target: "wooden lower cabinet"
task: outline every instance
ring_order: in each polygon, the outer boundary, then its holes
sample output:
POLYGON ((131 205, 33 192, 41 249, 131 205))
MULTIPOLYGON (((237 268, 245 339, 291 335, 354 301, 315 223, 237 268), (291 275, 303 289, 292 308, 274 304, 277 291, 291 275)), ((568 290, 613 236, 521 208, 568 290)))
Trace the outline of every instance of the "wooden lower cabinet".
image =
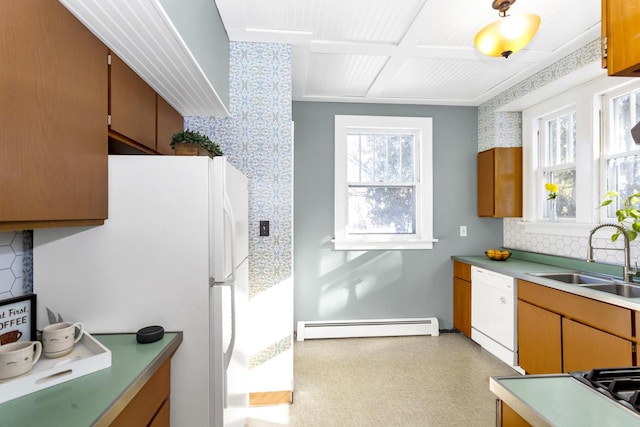
POLYGON ((596 368, 633 366, 633 346, 632 342, 563 317, 562 322, 563 367, 565 372, 580 371, 586 371, 596 368))
POLYGON ((497 425, 503 427, 530 427, 531 425, 523 418, 506 404, 499 399, 497 402, 499 409, 497 412, 497 425))
POLYGON ((453 300, 453 323, 455 328, 467 336, 471 338, 471 265, 454 260, 453 300))
POLYGON ((145 384, 118 416, 110 426, 112 427, 151 426, 157 427, 162 426, 169 426, 169 416, 170 374, 171 360, 169 357, 150 379, 145 384))
POLYGON ((637 363, 634 343, 637 326, 634 327, 635 315, 628 309, 522 280, 518 280, 518 329, 519 365, 529 374, 548 374, 577 371, 586 371, 597 368, 632 366, 637 363))
POLYGON ((467 336, 471 338, 471 283, 456 277, 454 277, 454 305, 453 309, 454 317, 453 319, 454 327, 467 336))
POLYGON ((518 300, 518 333, 519 365, 529 374, 546 374, 562 372, 562 319, 560 315, 530 304, 524 301, 518 300))

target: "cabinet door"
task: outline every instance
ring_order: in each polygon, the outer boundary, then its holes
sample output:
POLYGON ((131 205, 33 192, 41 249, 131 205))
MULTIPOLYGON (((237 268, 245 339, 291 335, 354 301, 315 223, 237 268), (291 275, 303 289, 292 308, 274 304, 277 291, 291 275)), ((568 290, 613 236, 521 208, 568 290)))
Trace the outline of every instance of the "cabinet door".
POLYGON ((563 317, 562 322, 563 350, 563 368, 565 372, 590 370, 594 368, 632 366, 632 342, 563 317))
POLYGON ((108 91, 107 48, 64 7, 58 1, 42 0, 2 0, 0 16, 0 94, 0 128, 3 132, 0 147, 0 229, 24 229, 67 225, 100 224, 107 216, 107 99, 108 91))
POLYGON ((121 60, 115 55, 111 53, 110 80, 110 100, 111 130, 127 138, 152 150, 156 150, 156 92, 121 60))
POLYGON ((154 418, 160 415, 157 425, 163 425, 162 422, 170 411, 169 405, 171 367, 171 359, 167 359, 163 364, 144 385, 117 417, 110 425, 112 427, 146 426, 150 424, 154 418), (161 409, 164 415, 158 414, 161 409))
POLYGON ((454 276, 454 293, 453 297, 454 301, 453 316, 454 327, 467 336, 471 338, 471 283, 454 276))
POLYGON ((520 300, 518 300, 518 335, 519 365, 529 374, 546 374, 562 372, 562 346, 561 319, 559 315, 520 300))
POLYGON ((498 425, 502 427, 530 427, 531 425, 516 412, 503 402, 499 400, 500 409, 499 416, 500 416, 498 425))
POLYGON ((603 66, 607 67, 609 75, 636 77, 640 76, 640 8, 637 4, 631 5, 629 0, 602 0, 602 26, 603 40, 607 39, 607 57, 603 61, 603 66))
POLYGON ((170 146, 172 135, 176 132, 183 130, 184 124, 184 119, 174 108, 159 95, 157 97, 157 137, 156 150, 160 153, 168 155, 173 155, 174 153, 170 146))
POLYGON ((478 176, 478 217, 522 217, 522 149, 518 147, 513 148, 496 148, 485 151, 478 154, 477 172, 478 176))

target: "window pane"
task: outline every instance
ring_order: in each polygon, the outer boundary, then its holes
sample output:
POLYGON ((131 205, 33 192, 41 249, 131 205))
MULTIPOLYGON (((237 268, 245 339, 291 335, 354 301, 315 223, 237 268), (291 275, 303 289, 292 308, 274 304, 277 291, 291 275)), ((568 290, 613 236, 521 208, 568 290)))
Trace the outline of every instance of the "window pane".
MULTIPOLYGON (((607 191, 616 191, 620 194, 622 201, 630 195, 636 192, 640 191, 640 156, 630 156, 607 160, 607 191)), ((619 201, 610 205, 608 211, 608 217, 615 217, 615 211, 621 207, 617 204, 619 201)))
POLYGON ((402 160, 401 158, 402 165, 402 173, 401 180, 404 182, 414 182, 414 167, 415 161, 414 154, 414 135, 401 135, 402 143, 402 160))
POLYGON ((630 130, 632 126, 631 119, 631 102, 632 94, 626 94, 612 99, 611 105, 612 107, 612 127, 611 138, 608 152, 611 154, 623 153, 633 148, 633 142, 630 134, 630 130))
MULTIPOLYGON (((561 218, 576 218, 576 200, 575 196, 576 178, 576 173, 575 169, 571 169, 567 170, 550 172, 547 181, 558 185, 558 195, 556 201, 558 217, 561 218)), ((548 209, 549 207, 549 203, 545 203, 544 217, 548 219, 549 215, 548 209)))
POLYGON ((347 180, 350 182, 360 182, 360 136, 356 135, 349 134, 347 137, 347 180))
POLYGON ((413 134, 357 134, 353 133, 347 135, 347 182, 358 183, 413 183, 415 174, 415 138, 413 134))
POLYGON ((575 162, 575 137, 576 133, 575 112, 558 117, 552 120, 547 121, 547 140, 548 144, 546 152, 546 166, 551 166, 575 162))
POLYGON ((412 234, 416 233, 415 222, 415 190, 414 186, 398 187, 385 187, 351 186, 348 192, 348 222, 347 231, 351 234, 412 234))

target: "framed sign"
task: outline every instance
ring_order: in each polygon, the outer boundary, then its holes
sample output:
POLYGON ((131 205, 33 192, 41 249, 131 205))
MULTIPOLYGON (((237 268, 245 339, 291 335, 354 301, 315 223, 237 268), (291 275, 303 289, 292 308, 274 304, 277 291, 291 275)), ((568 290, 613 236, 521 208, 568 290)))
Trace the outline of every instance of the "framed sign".
POLYGON ((0 300, 0 345, 2 345, 17 341, 36 341, 36 294, 28 294, 4 300, 0 300))

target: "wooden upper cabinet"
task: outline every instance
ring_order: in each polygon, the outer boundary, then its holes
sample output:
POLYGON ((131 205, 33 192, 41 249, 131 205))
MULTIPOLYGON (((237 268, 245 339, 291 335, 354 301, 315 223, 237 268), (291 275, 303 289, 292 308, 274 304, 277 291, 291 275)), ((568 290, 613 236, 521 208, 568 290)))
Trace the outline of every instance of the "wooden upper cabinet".
POLYGON ((107 121, 108 89, 107 48, 63 6, 58 1, 44 0, 3 0, 0 7, 0 94, 0 127, 2 134, 0 145, 0 230, 13 230, 59 226, 101 224, 107 216, 107 121))
POLYGON ((171 155, 174 153, 170 146, 171 139, 174 133, 183 130, 184 126, 184 119, 172 106, 159 95, 157 97, 157 150, 160 154, 171 155))
POLYGON ((478 217, 522 217, 522 148, 518 147, 511 148, 495 148, 479 153, 477 167, 478 181, 477 179, 478 217))
POLYGON ((111 115, 110 136, 117 138, 122 137, 154 151, 156 150, 156 92, 128 66, 112 52, 111 56, 109 96, 109 114, 111 115), (114 131, 119 135, 113 135, 114 131))
POLYGON ((636 77, 640 77, 640 3, 636 1, 622 0, 602 0, 602 22, 603 66, 608 69, 608 75, 636 77))

